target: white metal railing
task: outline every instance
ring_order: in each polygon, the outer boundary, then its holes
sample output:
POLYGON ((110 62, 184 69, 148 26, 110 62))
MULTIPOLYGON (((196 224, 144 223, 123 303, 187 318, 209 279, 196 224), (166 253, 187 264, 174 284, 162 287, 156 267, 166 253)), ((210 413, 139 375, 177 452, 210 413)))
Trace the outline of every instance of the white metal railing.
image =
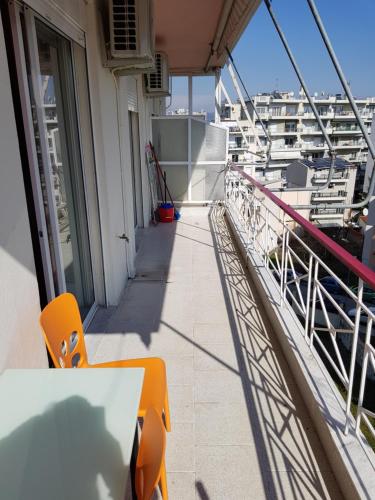
POLYGON ((344 433, 349 431, 351 420, 351 404, 353 400, 353 385, 355 378, 360 377, 355 425, 352 429, 358 437, 362 436, 359 430, 362 421, 375 439, 375 429, 368 417, 375 417, 373 409, 366 408, 364 404, 367 384, 373 383, 375 372, 375 351, 370 338, 375 335, 373 327, 375 309, 363 299, 363 292, 368 295, 368 287, 375 289, 375 273, 365 266, 274 194, 232 164, 228 169, 225 178, 225 205, 241 235, 247 254, 256 254, 260 259, 279 288, 279 306, 291 308, 297 316, 303 328, 303 334, 306 342, 315 356, 319 354, 327 368, 332 371, 345 390, 346 408, 344 433), (358 288, 349 288, 346 278, 340 278, 322 257, 321 247, 341 263, 352 272, 358 283, 358 288), (349 363, 344 360, 345 345, 350 355, 349 363))

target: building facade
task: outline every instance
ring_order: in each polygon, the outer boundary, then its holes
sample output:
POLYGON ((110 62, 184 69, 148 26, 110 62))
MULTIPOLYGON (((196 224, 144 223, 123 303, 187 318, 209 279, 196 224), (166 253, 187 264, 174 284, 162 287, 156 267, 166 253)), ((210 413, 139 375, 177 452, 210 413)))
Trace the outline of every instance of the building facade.
MULTIPOLYGON (((232 107, 227 104, 222 105, 221 121, 229 128, 229 160, 245 165, 254 165, 257 177, 262 178, 266 181, 278 179, 285 176, 287 165, 295 160, 300 159, 312 160, 326 157, 329 150, 307 99, 302 92, 297 98, 293 92, 275 92, 255 95, 253 99, 257 111, 272 141, 271 157, 266 169, 263 161, 258 158, 254 162, 254 158, 244 140, 239 128, 239 124, 246 134, 249 145, 259 152, 259 146, 255 148, 254 132, 247 121, 240 103, 235 103, 232 107)), ((355 165, 365 164, 367 160, 367 147, 349 102, 345 95, 322 95, 313 98, 323 123, 339 156, 355 165)), ((355 99, 359 110, 370 134, 372 117, 375 111, 375 97, 355 99)), ((257 134, 262 145, 266 145, 266 137, 259 120, 255 119, 252 107, 248 102, 249 113, 255 124, 257 134)))
MULTIPOLYGON (((286 170, 286 184, 287 188, 312 188, 316 187, 317 191, 303 191, 306 200, 304 204, 316 205, 316 208, 312 208, 306 216, 315 223, 322 226, 343 226, 344 222, 350 217, 350 209, 346 208, 330 208, 330 205, 342 203, 343 204, 351 204, 353 199, 356 178, 357 166, 337 157, 335 170, 328 188, 319 192, 319 187, 323 186, 327 181, 330 168, 330 160, 326 159, 318 159, 313 161, 307 160, 296 160, 289 164, 286 170)), ((288 192, 283 192, 283 199, 288 202, 287 198, 288 192)))

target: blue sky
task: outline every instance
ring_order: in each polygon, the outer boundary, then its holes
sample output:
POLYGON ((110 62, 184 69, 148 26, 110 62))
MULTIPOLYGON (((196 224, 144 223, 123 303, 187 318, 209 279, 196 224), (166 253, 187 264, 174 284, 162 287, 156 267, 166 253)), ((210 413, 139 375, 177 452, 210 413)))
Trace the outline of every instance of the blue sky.
MULTIPOLYGON (((375 10, 375 0, 314 0, 317 6, 339 60, 350 83, 353 94, 357 96, 375 96, 375 36, 374 32, 375 10)), ((233 52, 233 56, 250 94, 277 89, 298 91, 299 85, 267 11, 262 4, 246 29, 233 52)), ((328 58, 327 53, 309 9, 306 0, 273 0, 273 8, 302 71, 311 93, 324 91, 338 94, 342 89, 328 58)), ((214 105, 212 95, 214 82, 212 77, 194 78, 194 110, 205 109, 212 112, 214 105)), ((173 78, 173 98, 171 108, 187 107, 187 78, 173 78)), ((236 96, 225 69, 223 69, 223 81, 232 97, 236 96)))

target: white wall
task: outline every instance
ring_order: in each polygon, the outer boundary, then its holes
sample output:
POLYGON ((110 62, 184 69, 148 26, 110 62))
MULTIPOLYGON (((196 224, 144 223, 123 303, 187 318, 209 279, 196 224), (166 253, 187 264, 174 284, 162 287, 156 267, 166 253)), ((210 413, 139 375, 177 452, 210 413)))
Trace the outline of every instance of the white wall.
POLYGON ((23 179, 10 85, 9 75, 4 43, 4 34, 0 22, 0 149, 1 153, 0 162, 0 314, 1 321, 0 340, 0 371, 8 367, 48 367, 45 347, 38 321, 40 312, 39 293, 35 272, 35 268, 24 188, 23 179))
MULTIPOLYGON (((99 18, 95 3, 93 2, 86 6, 87 16, 87 30, 86 42, 93 127, 94 143, 96 161, 103 244, 103 253, 107 300, 107 305, 117 305, 128 277, 134 275, 135 241, 133 222, 133 213, 128 108, 128 86, 132 77, 114 77, 109 70, 103 67, 101 48, 101 34, 99 30, 99 18), (117 237, 123 233, 130 239, 129 243, 117 237)), ((151 139, 150 108, 148 100, 143 97, 142 78, 137 76, 138 98, 138 109, 140 124, 140 154, 141 154, 145 226, 149 221, 149 192, 147 172, 147 166, 144 159, 145 143, 151 139)))
MULTIPOLYGON (((135 238, 133 223, 133 213, 128 108, 128 87, 131 77, 114 78, 109 69, 103 67, 101 21, 98 9, 99 1, 66 0, 62 2, 41 0, 27 0, 37 11, 48 16, 52 23, 56 23, 61 30, 74 38, 74 33, 70 31, 72 26, 81 27, 85 34, 94 144, 103 256, 105 288, 107 305, 118 305, 129 276, 134 276, 135 238), (129 242, 118 237, 122 235, 128 236, 129 242), (65 19, 61 14, 61 10, 68 15, 65 19)), ((142 172, 144 203, 144 217, 146 226, 150 215, 147 167, 144 158, 144 145, 151 137, 150 113, 151 109, 149 102, 143 95, 142 77, 137 76, 140 125, 142 172)))
POLYGON ((104 268, 106 287, 107 305, 117 305, 127 280, 128 270, 126 248, 126 241, 118 238, 121 234, 126 233, 124 219, 122 170, 123 166, 120 160, 120 149, 117 116, 116 88, 114 79, 109 70, 102 67, 98 12, 97 13, 95 4, 91 3, 86 6, 88 31, 86 36, 89 81, 92 112, 93 133, 97 172, 99 203, 101 218, 104 268))

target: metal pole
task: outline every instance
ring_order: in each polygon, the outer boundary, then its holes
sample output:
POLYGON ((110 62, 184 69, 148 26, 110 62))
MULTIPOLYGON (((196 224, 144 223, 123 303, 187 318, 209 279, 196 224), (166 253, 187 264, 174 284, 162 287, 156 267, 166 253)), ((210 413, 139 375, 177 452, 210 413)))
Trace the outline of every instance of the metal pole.
POLYGON ((192 75, 189 75, 188 78, 188 133, 188 201, 192 201, 192 185, 191 181, 192 177, 192 151, 191 153, 192 145, 192 133, 191 128, 192 126, 191 121, 191 117, 193 113, 193 86, 192 75))
POLYGON ((335 53, 316 6, 314 0, 307 0, 309 6, 315 21, 317 25, 334 67, 347 96, 357 120, 367 144, 372 157, 375 161, 375 148, 370 138, 365 125, 361 117, 358 109, 345 76, 335 53))
POLYGON ((234 73, 233 68, 230 62, 227 62, 228 71, 229 71, 231 77, 242 107, 248 122, 249 122, 253 132, 255 138, 255 142, 256 142, 260 150, 264 149, 259 139, 259 137, 255 126, 251 118, 242 95, 242 93, 237 81, 234 73))
POLYGON ((267 129, 264 124, 255 106, 251 97, 248 92, 246 87, 239 72, 232 56, 231 53, 227 47, 226 49, 227 53, 230 60, 234 69, 243 88, 246 94, 248 100, 256 116, 258 121, 259 121, 266 136, 268 140, 270 145, 272 144, 272 141, 267 129))
POLYGON ((220 123, 221 107, 221 70, 219 67, 215 72, 215 123, 218 124, 220 123))
POLYGON ((189 75, 188 78, 188 114, 191 116, 193 113, 193 79, 192 75, 189 75))
MULTIPOLYGON (((251 150, 250 144, 248 141, 245 133, 241 125, 239 120, 236 119, 236 122, 239 129, 246 145, 250 153, 262 158, 265 157, 261 154, 256 153, 252 151, 251 150)), ((224 94, 224 96, 230 106, 233 107, 233 104, 227 91, 221 79, 220 82, 220 87, 224 94)))
MULTIPOLYGON (((321 191, 329 187, 332 179, 334 169, 336 153, 331 141, 327 133, 314 102, 310 95, 309 91, 299 68, 292 52, 289 46, 285 36, 279 24, 271 7, 270 0, 264 0, 265 3, 273 23, 291 63, 294 69, 310 105, 330 151, 329 152, 332 160, 327 181, 324 185, 317 188, 307 187, 298 189, 298 191, 321 191)), ((287 188, 285 189, 271 190, 274 191, 295 191, 296 189, 287 188)))
MULTIPOLYGON (((333 48, 313 0, 307 0, 309 6, 318 27, 331 59, 352 107, 354 113, 357 119, 373 159, 375 162, 375 148, 370 138, 363 122, 360 116, 359 112, 344 74, 339 63, 333 48)), ((294 208, 303 209, 322 208, 320 209, 333 208, 349 208, 360 209, 367 205, 370 201, 373 195, 375 188, 375 168, 374 168, 371 175, 367 196, 361 202, 349 204, 336 204, 302 205, 294 206, 294 208)), ((269 0, 264 0, 271 15, 272 11, 269 0)))

